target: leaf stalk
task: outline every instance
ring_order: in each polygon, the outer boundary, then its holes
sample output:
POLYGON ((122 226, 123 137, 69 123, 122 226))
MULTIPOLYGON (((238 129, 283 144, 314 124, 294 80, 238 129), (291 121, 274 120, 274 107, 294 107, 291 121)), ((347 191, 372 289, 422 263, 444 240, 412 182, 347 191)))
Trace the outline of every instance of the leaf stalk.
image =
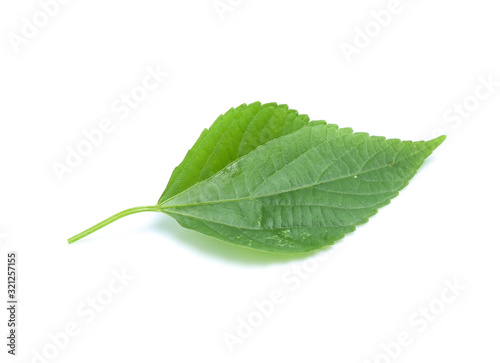
POLYGON ((142 212, 161 212, 161 208, 157 205, 153 206, 148 206, 138 207, 127 209, 112 216, 99 223, 80 233, 68 239, 68 243, 71 244, 91 234, 100 229, 117 220, 129 215, 142 212))

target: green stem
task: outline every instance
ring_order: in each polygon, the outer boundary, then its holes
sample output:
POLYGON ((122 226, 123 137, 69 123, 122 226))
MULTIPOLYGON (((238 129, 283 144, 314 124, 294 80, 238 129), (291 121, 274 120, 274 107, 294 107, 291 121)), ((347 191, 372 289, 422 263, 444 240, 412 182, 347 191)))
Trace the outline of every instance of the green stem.
POLYGON ((154 206, 137 207, 128 209, 118 213, 88 229, 68 239, 68 243, 71 244, 89 235, 98 230, 119 219, 132 214, 149 211, 152 212, 160 212, 161 208, 158 205, 154 206))

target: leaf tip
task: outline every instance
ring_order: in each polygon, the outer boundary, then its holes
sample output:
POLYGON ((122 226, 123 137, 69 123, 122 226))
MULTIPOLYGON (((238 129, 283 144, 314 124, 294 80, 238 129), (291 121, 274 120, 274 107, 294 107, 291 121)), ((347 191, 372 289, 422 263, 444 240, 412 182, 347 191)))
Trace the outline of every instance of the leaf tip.
POLYGON ((427 141, 433 149, 435 149, 442 143, 443 143, 447 136, 446 135, 442 135, 440 136, 435 138, 428 141, 427 141))

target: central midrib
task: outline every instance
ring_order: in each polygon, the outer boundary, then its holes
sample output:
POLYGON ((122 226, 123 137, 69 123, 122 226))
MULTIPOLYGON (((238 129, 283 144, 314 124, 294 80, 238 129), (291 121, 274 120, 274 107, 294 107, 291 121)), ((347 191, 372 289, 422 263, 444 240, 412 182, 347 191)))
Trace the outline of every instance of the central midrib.
MULTIPOLYGON (((261 195, 257 197, 252 196, 242 197, 243 198, 226 199, 214 201, 210 201, 197 203, 184 204, 164 206, 164 204, 160 205, 161 209, 166 209, 183 207, 213 204, 242 201, 251 200, 258 202, 258 199, 274 196, 285 193, 291 192, 325 184, 345 179, 350 177, 362 175, 369 172, 379 170, 390 166, 386 165, 385 166, 379 167, 348 175, 343 177, 330 180, 318 183, 315 183, 293 189, 281 191, 278 193, 274 193, 265 195, 261 195)), ((396 164, 413 156, 423 151, 419 150, 419 151, 399 160, 392 163, 391 167, 396 164)), ((184 191, 171 199, 172 200, 184 193, 184 191)), ((387 191, 383 193, 390 192, 387 191)))

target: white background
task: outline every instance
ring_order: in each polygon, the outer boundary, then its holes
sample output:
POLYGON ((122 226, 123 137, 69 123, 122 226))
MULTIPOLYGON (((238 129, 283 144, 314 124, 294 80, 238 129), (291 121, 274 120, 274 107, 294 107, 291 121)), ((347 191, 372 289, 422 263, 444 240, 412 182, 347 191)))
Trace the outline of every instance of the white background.
MULTIPOLYGON (((16 48, 12 35, 22 36, 23 18, 32 19, 42 8, 35 0, 2 1, 0 8, 1 41, 0 46, 0 270, 5 277, 7 251, 16 250, 19 255, 19 352, 15 359, 5 353, 6 310, 1 308, 1 361, 38 362, 34 354, 53 354, 46 362, 104 362, 108 361, 213 362, 462 362, 499 360, 500 317, 498 216, 498 146, 500 91, 498 85, 476 105, 473 100, 481 78, 500 81, 499 6, 492 0, 457 1, 401 0, 399 10, 378 33, 372 12, 388 9, 389 1, 232 1, 231 10, 219 16, 211 0, 177 1, 74 0, 62 5, 34 35, 16 48), (256 101, 285 103, 313 118, 377 135, 424 141, 444 132, 449 138, 439 147, 400 196, 363 226, 330 249, 327 260, 319 261, 314 257, 280 257, 236 247, 182 228, 168 216, 146 213, 130 216, 71 246, 65 239, 116 212, 130 207, 155 204, 174 169, 205 127, 232 106, 256 101), (115 121, 114 128, 73 170, 58 180, 52 163, 65 161, 68 147, 75 148, 84 137, 82 131, 93 129, 107 116, 115 121), (240 318, 246 320, 256 309, 253 302, 268 299, 274 289, 283 292, 285 301, 230 353, 223 334, 236 334, 240 318), (111 108, 112 102, 141 84, 148 66, 170 73, 124 121, 111 108), (135 277, 89 322, 76 310, 113 282, 112 269, 135 277), (354 41, 358 29, 364 29, 373 26, 369 42, 348 60, 340 47, 354 41), (62 331, 73 321, 80 331, 54 353, 50 336, 62 331), (410 320, 429 303, 442 310, 421 329, 410 320), (390 358, 380 346, 395 341, 404 330, 413 342, 390 358), (447 280, 467 286, 452 303, 439 303, 447 280), (466 99, 474 110, 467 116, 452 121, 443 114, 466 99), (311 272, 299 279, 300 287, 282 280, 305 266, 311 272)), ((4 301, 6 283, 0 283, 4 301)))

